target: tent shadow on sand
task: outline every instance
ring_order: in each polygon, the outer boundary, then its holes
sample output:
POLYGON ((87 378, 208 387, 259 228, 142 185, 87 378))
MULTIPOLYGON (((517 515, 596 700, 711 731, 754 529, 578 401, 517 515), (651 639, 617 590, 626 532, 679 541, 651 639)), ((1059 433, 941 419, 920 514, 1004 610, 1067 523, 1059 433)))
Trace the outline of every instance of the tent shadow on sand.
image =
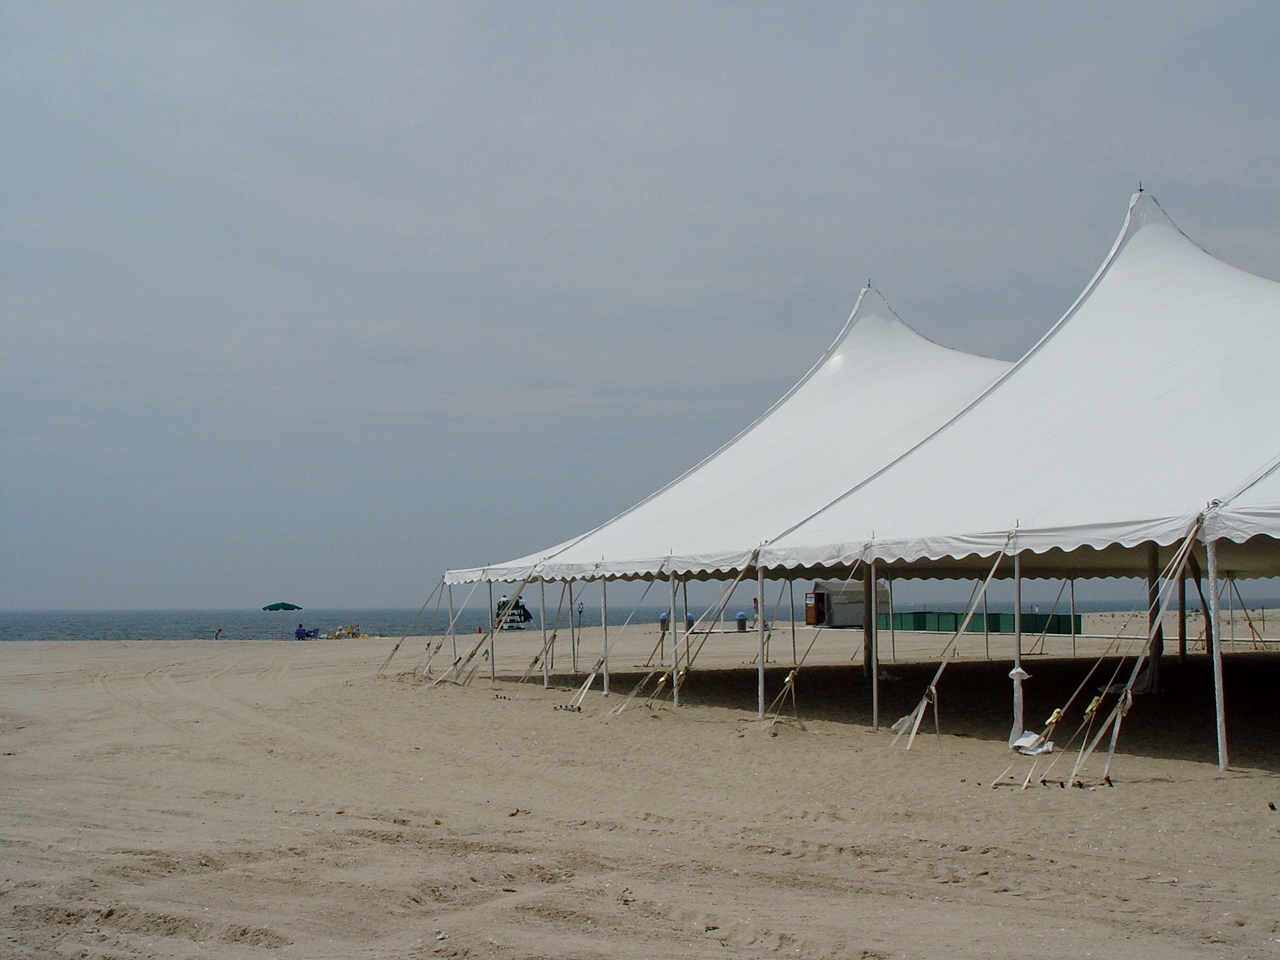
MULTIPOLYGON (((1162 692, 1137 698, 1122 727, 1117 754, 1214 764, 1217 756, 1211 662, 1204 654, 1193 655, 1182 665, 1175 654, 1165 656, 1161 668, 1162 692)), ((1227 722, 1233 746, 1231 766, 1280 774, 1280 743, 1275 736, 1275 690, 1280 687, 1280 652, 1224 654, 1224 668, 1228 684, 1227 722)), ((961 736, 1005 746, 1012 720, 1008 698, 1009 661, 953 662, 939 689, 943 738, 961 736)), ((800 719, 868 727, 872 723, 870 685, 857 665, 804 667, 797 680, 800 719)), ((741 711, 755 715, 757 677, 754 669, 709 669, 692 671, 681 689, 681 710, 708 706, 741 711)), ((1026 686, 1027 719, 1033 726, 1042 722, 1071 695, 1094 663, 1088 660, 1038 659, 1023 661, 1034 677, 1026 686)), ((936 669, 936 663, 885 664, 898 681, 880 684, 882 730, 915 707, 936 669)), ((1114 669, 1115 658, 1107 661, 1077 700, 1055 739, 1061 744, 1075 732, 1084 706, 1114 669)), ((617 703, 645 674, 613 671, 610 679, 617 703)), ((767 697, 776 696, 790 668, 781 664, 766 669, 767 697)), ((552 686, 576 687, 583 679, 557 673, 551 677, 552 686)), ((920 737, 933 738, 931 714, 921 727, 920 737)), ((630 709, 644 709, 641 696, 630 709)), ((1126 677, 1131 658, 1122 670, 1121 681, 1126 677)))

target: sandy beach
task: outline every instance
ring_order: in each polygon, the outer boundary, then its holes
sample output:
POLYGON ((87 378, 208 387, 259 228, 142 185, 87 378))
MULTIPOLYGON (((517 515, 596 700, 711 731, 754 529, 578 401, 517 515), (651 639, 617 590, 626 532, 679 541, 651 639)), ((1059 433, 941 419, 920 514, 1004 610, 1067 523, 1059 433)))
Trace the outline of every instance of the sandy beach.
MULTIPOLYGON (((611 696, 592 686, 578 712, 561 709, 573 695, 572 654, 561 644, 551 685, 518 682, 542 641, 536 631, 500 636, 494 681, 486 661, 468 686, 423 680, 425 638, 409 638, 383 677, 376 675, 394 641, 4 643, 0 676, 1 954, 15 958, 612 958, 1279 957, 1280 753, 1274 743, 1278 654, 1241 648, 1227 657, 1232 769, 1216 770, 1207 657, 1166 658, 1162 694, 1141 699, 1124 725, 1111 786, 1099 785, 1100 760, 1089 765, 1084 789, 1021 782, 1032 761, 1019 758, 1005 787, 991 784, 1010 765, 1008 662, 986 659, 979 634, 939 686, 940 738, 928 719, 911 753, 890 746, 889 724, 918 702, 944 637, 902 634, 882 692, 881 731, 870 730, 870 688, 853 661, 860 633, 820 636, 796 681, 798 722, 755 722, 754 637, 714 637, 682 692, 682 707, 636 698, 621 715, 610 715, 636 683, 658 635, 648 626, 612 638, 611 696)), ((1037 723, 1078 684, 1090 661, 1067 659, 1069 638, 1047 638, 1044 655, 1029 658, 1028 717, 1037 723)), ((790 631, 775 631, 767 674, 771 700, 792 664, 790 631)), ((586 631, 577 666, 585 672, 599 653, 599 631, 586 631)), ((1042 758, 1035 776, 1066 776, 1072 757, 1042 758)), ((813 633, 796 632, 800 653, 813 633)), ((449 651, 431 665, 439 677, 449 651)))

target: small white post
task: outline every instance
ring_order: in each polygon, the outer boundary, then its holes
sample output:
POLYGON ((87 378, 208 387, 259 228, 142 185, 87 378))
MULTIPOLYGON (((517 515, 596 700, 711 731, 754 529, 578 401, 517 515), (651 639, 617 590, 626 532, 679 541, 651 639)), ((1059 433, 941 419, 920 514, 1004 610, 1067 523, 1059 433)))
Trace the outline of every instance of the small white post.
POLYGON ((1208 540, 1206 544, 1207 562, 1207 573, 1210 589, 1210 600, 1209 623, 1206 628, 1206 638, 1211 637, 1216 725, 1218 752, 1218 770, 1226 771, 1228 764, 1228 757, 1225 718, 1225 709, 1220 626, 1220 604, 1217 586, 1217 566, 1216 541, 1208 540))
POLYGON ((763 567, 757 566, 757 586, 758 608, 757 622, 758 642, 758 717, 763 719, 765 711, 765 615, 764 572, 763 567))
POLYGON ((602 576, 601 583, 601 609, 602 631, 602 694, 608 696, 610 692, 609 685, 609 666, 608 627, 607 582, 602 576))

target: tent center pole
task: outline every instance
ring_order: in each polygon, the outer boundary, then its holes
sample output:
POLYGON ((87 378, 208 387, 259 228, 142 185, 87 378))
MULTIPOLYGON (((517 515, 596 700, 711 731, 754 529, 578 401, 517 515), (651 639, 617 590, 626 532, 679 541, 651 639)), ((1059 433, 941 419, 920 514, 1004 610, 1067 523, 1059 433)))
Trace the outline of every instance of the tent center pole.
POLYGON ((1206 637, 1212 637, 1212 657, 1216 726, 1219 770, 1226 771, 1228 764, 1222 659, 1219 625, 1220 619, 1220 604, 1217 585, 1218 572, 1217 567, 1216 541, 1210 540, 1206 542, 1207 564, 1207 576, 1210 588, 1209 599, 1210 610, 1206 628, 1206 637))
POLYGON ((604 696, 608 696, 610 692, 609 687, 609 663, 607 588, 607 581, 601 578, 601 609, 602 631, 602 692, 604 696))

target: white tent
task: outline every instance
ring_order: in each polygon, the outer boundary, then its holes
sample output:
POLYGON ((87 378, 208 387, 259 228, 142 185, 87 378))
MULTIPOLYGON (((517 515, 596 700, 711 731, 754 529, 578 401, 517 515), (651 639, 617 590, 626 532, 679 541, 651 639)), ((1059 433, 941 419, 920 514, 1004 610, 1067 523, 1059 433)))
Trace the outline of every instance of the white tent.
POLYGON ((1172 545, 1213 501, 1225 501, 1206 520, 1206 534, 1232 540, 1222 554, 1224 569, 1259 575, 1280 574, 1280 478, 1271 470, 1280 452, 1280 379, 1271 367, 1280 355, 1280 285, 1230 267, 1201 250, 1174 225, 1149 193, 1133 197, 1123 229, 1110 254, 1077 302, 1035 347, 974 403, 924 442, 761 550, 760 566, 791 571, 841 569, 862 558, 928 576, 973 574, 998 551, 1021 552, 1023 571, 1031 575, 1070 572, 1105 576, 1143 574, 1147 542, 1172 545))
POLYGON ((742 568, 758 545, 806 517, 928 436, 1010 367, 1008 363, 962 353, 931 342, 905 326, 873 288, 865 288, 839 336, 806 376, 767 412, 719 450, 644 501, 584 535, 538 553, 490 567, 448 571, 445 582, 522 581, 534 574, 542 580, 648 577, 672 573, 703 578, 742 568))

